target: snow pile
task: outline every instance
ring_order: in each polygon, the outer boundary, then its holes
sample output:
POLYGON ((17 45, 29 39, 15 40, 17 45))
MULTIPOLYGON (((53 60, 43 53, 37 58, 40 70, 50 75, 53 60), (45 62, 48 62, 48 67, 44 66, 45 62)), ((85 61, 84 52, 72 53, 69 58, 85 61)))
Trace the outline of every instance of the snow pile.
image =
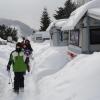
POLYGON ((48 45, 48 41, 45 42, 41 44, 36 47, 36 45, 35 43, 33 47, 34 47, 35 58, 34 61, 35 59, 34 71, 37 78, 37 80, 39 80, 45 76, 46 76, 48 75, 56 72, 62 68, 63 68, 64 65, 69 61, 67 57, 67 48, 65 47, 50 47, 50 45, 48 45))
POLYGON ((100 53, 95 53, 91 55, 80 55, 73 60, 68 63, 67 52, 67 47, 50 47, 50 41, 46 41, 43 43, 37 44, 39 43, 34 43, 31 41, 33 49, 34 49, 33 56, 34 54, 34 60, 31 60, 31 68, 32 72, 26 75, 25 78, 25 89, 24 93, 20 94, 16 96, 12 91, 12 84, 10 85, 8 84, 9 78, 6 70, 6 66, 9 58, 9 54, 14 50, 15 46, 15 44, 10 44, 10 43, 6 45, 0 46, 0 100, 34 100, 32 99, 37 100, 100 100, 100 94, 99 96, 100 90, 100 53))
POLYGON ((0 38, 0 45, 6 45, 7 44, 7 40, 2 40, 4 39, 0 38))
MULTIPOLYGON (((11 78, 9 75, 9 74, 6 70, 8 61, 10 54, 14 49, 15 51, 15 44, 7 43, 7 45, 1 45, 0 48, 0 100, 33 100, 33 98, 36 100, 36 95, 37 95, 35 91, 37 89, 35 89, 36 87, 33 74, 31 73, 27 73, 25 77, 25 89, 24 93, 20 93, 18 96, 14 93, 12 87, 13 89, 13 83, 9 84, 8 85, 9 80, 9 76, 11 80, 12 77, 12 81, 13 79, 13 71, 11 71, 11 78)), ((31 66, 33 66, 34 62, 33 60, 31 63, 31 66)))
MULTIPOLYGON (((39 80, 53 73, 54 73, 63 68, 63 67, 68 61, 66 53, 67 54, 66 50, 68 49, 65 47, 50 47, 50 41, 46 41, 43 43, 37 44, 39 43, 33 43, 31 40, 32 46, 33 50, 34 49, 33 53, 34 57, 34 60, 31 59, 31 64, 30 62, 31 69, 31 73, 27 73, 27 75, 25 77, 25 89, 24 93, 23 93, 18 96, 12 92, 12 89, 13 87, 11 83, 10 85, 8 84, 9 80, 9 76, 6 70, 6 68, 8 61, 10 53, 15 49, 15 44, 7 43, 7 45, 4 45, 0 46, 0 89, 2 89, 2 91, 0 91, 0 100, 18 100, 33 100, 33 99, 37 100, 38 98, 38 94, 40 93, 40 89, 39 89, 38 85, 39 80), (37 79, 38 81, 36 81, 37 79), (28 93, 28 97, 27 95, 28 93)), ((11 74, 13 80, 13 72, 11 74)))
POLYGON ((100 94, 99 96, 100 90, 100 53, 95 53, 91 55, 81 55, 76 58, 72 61, 67 64, 62 70, 53 75, 49 76, 46 77, 42 79, 39 83, 39 87, 41 92, 40 95, 41 100, 100 100, 100 94))
POLYGON ((1 38, 0 37, 0 41, 7 41, 5 40, 4 40, 1 38))

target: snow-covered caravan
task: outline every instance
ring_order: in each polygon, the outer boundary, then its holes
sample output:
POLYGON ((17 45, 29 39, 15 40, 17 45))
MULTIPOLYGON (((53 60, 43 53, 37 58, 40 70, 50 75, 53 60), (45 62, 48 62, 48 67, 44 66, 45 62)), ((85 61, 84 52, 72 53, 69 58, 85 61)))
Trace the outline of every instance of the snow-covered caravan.
POLYGON ((51 45, 56 46, 64 46, 68 45, 68 32, 66 31, 63 32, 61 29, 65 23, 66 23, 67 19, 60 19, 62 20, 57 20, 51 23, 47 30, 48 32, 49 30, 50 35, 51 43, 50 41, 51 45))
POLYGON ((50 40, 50 36, 49 32, 45 31, 42 31, 40 32, 42 35, 43 40, 50 40))
POLYGON ((39 32, 34 33, 33 37, 33 41, 36 42, 43 42, 45 40, 49 40, 50 38, 49 32, 43 31, 39 32))
POLYGON ((100 51, 100 0, 94 0, 92 1, 91 1, 83 5, 77 9, 73 12, 72 13, 69 19, 68 18, 68 22, 63 26, 62 30, 64 31, 69 30, 69 40, 68 53, 72 58, 76 56, 77 54, 86 53, 91 53, 95 51, 100 51))

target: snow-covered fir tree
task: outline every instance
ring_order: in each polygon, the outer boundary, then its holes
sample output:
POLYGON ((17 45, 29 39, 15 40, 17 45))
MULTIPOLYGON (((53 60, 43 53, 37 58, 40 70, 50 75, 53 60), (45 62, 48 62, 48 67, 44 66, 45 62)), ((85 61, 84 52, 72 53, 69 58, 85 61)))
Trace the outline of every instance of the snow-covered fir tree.
POLYGON ((7 39, 10 35, 12 38, 12 40, 17 41, 17 37, 18 39, 17 35, 18 33, 16 29, 11 27, 9 27, 3 24, 4 25, 0 25, 0 38, 5 39, 3 40, 7 40, 7 39))
POLYGON ((41 26, 40 27, 40 31, 46 31, 46 30, 48 27, 51 21, 48 13, 47 8, 44 8, 40 22, 41 26))

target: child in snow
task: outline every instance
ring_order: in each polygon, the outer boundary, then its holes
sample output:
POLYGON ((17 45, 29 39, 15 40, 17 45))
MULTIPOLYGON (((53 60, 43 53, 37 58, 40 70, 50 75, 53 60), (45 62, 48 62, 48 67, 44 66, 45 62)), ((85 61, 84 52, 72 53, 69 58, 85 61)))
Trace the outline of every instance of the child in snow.
POLYGON ((29 64, 30 60, 30 56, 32 56, 32 52, 33 50, 31 46, 30 41, 27 39, 26 38, 24 45, 23 46, 24 54, 26 55, 26 59, 28 70, 28 72, 30 72, 30 68, 29 64))
POLYGON ((24 89, 24 75, 27 69, 27 64, 26 57, 23 51, 22 52, 21 44, 19 41, 16 45, 16 50, 15 50, 12 52, 11 52, 9 60, 7 67, 7 71, 10 71, 10 66, 13 65, 14 77, 14 92, 19 93, 19 89, 24 89))

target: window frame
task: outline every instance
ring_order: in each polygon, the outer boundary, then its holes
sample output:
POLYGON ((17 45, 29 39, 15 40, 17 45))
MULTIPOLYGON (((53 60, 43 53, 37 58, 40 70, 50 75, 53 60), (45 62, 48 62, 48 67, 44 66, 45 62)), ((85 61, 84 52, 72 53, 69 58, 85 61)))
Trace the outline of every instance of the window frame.
POLYGON ((73 30, 70 31, 70 43, 71 45, 78 46, 79 47, 79 40, 80 40, 80 30, 79 29, 73 30), (75 34, 74 33, 77 32, 78 34, 75 36, 75 34), (72 37, 72 34, 74 37, 72 37), (74 34, 74 35, 73 34, 74 34), (78 37, 78 38, 77 38, 78 37), (75 42, 76 41, 76 42, 75 42))
POLYGON ((97 39, 96 39, 94 34, 97 34, 95 32, 99 31, 100 33, 100 27, 98 28, 91 28, 90 31, 90 43, 91 45, 95 45, 98 44, 96 45, 100 44, 100 37, 99 39, 100 35, 99 34, 99 38, 97 35, 97 39), (93 35, 92 31, 94 31, 94 33, 93 35))

